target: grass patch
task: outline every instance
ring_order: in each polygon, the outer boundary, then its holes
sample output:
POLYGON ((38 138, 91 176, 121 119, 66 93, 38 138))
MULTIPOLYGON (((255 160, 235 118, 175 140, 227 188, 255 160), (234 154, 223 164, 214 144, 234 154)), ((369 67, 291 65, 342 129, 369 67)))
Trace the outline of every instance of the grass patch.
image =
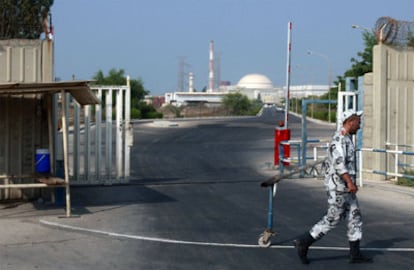
MULTIPOLYGON (((414 179, 406 177, 400 177, 402 178, 398 178, 398 180, 397 184, 402 186, 413 187, 414 187, 414 179)), ((403 173, 411 176, 414 176, 414 171, 407 171, 403 173)))

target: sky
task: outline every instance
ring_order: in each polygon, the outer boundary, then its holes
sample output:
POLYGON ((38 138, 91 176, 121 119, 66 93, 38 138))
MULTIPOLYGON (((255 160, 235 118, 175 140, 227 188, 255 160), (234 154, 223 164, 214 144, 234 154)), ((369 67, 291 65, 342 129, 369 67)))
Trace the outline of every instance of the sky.
MULTIPOLYGON (((91 80, 99 70, 106 74, 112 69, 122 70, 133 79, 141 79, 145 89, 153 95, 161 95, 178 90, 180 85, 180 71, 194 73, 194 87, 198 92, 208 85, 209 50, 210 40, 214 41, 215 59, 219 59, 220 80, 236 84, 244 76, 251 73, 262 74, 269 78, 276 87, 284 87, 287 82, 288 36, 288 23, 292 22, 291 40, 290 85, 313 84, 328 84, 329 80, 334 80, 352 66, 351 58, 357 58, 357 53, 365 50, 361 31, 374 28, 376 21, 383 16, 388 16, 398 20, 414 22, 414 2, 410 0, 350 0, 344 1, 322 0, 140 0, 55 0, 52 9, 52 23, 54 27, 55 55, 55 76, 61 80, 72 80, 73 76, 80 80, 91 80), (362 26, 358 29, 352 28, 353 24, 362 26)), ((188 89, 187 83, 183 86, 188 89)))

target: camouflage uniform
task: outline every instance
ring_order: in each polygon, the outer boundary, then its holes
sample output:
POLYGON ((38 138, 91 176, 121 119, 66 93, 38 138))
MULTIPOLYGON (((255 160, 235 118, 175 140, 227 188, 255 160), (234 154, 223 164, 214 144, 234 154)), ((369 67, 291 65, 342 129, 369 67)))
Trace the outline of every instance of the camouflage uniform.
POLYGON ((355 185, 356 177, 356 162, 355 147, 352 141, 351 134, 343 135, 339 129, 334 135, 328 150, 328 158, 326 163, 325 184, 328 195, 328 209, 326 214, 319 222, 314 225, 310 231, 311 236, 316 240, 321 238, 332 229, 343 219, 348 215, 348 230, 347 234, 349 241, 359 241, 362 237, 362 223, 360 210, 356 194, 348 192, 346 182, 341 179, 340 174, 348 173, 355 185))

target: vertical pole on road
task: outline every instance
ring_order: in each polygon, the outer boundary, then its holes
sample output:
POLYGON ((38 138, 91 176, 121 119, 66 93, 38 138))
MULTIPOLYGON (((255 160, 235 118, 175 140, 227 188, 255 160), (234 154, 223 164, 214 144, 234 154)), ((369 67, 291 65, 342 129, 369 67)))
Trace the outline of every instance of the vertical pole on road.
MULTIPOLYGON (((287 60, 286 84, 285 108, 285 117, 283 122, 283 126, 279 121, 279 127, 276 127, 275 132, 274 161, 274 165, 277 166, 279 165, 279 145, 282 140, 290 140, 290 131, 288 128, 288 122, 290 91, 290 75, 291 67, 290 69, 291 59, 291 40, 292 22, 289 22, 288 25, 287 60)), ((283 148, 284 153, 283 158, 288 158, 290 155, 290 145, 284 145, 283 148)), ((283 165, 287 165, 290 163, 284 162, 283 165)))
POLYGON ((285 113, 284 128, 287 129, 288 127, 288 115, 289 109, 290 89, 290 75, 291 67, 290 69, 291 61, 291 37, 292 27, 292 23, 291 20, 288 24, 287 49, 287 64, 286 83, 286 87, 285 106, 285 113))

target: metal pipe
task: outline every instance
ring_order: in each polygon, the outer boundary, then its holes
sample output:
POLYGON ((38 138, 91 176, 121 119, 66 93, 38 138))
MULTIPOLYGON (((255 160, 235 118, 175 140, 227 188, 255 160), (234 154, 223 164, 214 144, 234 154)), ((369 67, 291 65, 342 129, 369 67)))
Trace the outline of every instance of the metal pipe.
POLYGON ((69 217, 71 216, 71 202, 70 195, 69 170, 68 149, 68 137, 67 120, 67 116, 68 112, 66 104, 67 104, 67 99, 66 94, 64 90, 61 90, 62 104, 62 109, 63 107, 64 111, 62 114, 62 121, 63 141, 63 145, 64 167, 64 177, 65 181, 66 199, 66 216, 69 217))
MULTIPOLYGON (((79 161, 80 153, 80 105, 76 102, 72 102, 73 106, 74 113, 73 122, 73 126, 74 130, 73 135, 73 176, 76 182, 77 181, 79 180, 80 170, 80 159, 79 161)), ((68 98, 70 99, 69 95, 68 98)))
MULTIPOLYGON (((302 100, 302 155, 301 166, 304 167, 306 166, 307 153, 306 152, 307 143, 309 142, 307 139, 307 128, 306 124, 307 106, 309 104, 314 104, 312 103, 321 104, 334 104, 338 102, 335 100, 302 100)), ((304 172, 302 170, 301 175, 302 178, 304 172)))
POLYGON ((111 88, 106 91, 105 105, 106 109, 105 118, 105 126, 106 130, 105 145, 106 153, 105 151, 106 161, 106 166, 107 178, 108 182, 110 182, 112 175, 112 88, 111 88))
POLYGON ((122 153, 123 138, 122 133, 122 129, 123 129, 121 121, 122 121, 123 97, 124 88, 120 88, 116 93, 116 97, 115 95, 116 101, 115 100, 116 108, 116 117, 115 115, 116 123, 116 132, 115 130, 116 135, 115 140, 116 140, 115 145, 116 175, 116 179, 118 180, 122 177, 123 173, 122 166, 123 162, 122 153))
POLYGON ((133 144, 133 128, 132 128, 130 116, 131 98, 130 78, 131 77, 127 76, 127 86, 125 96, 125 114, 124 118, 125 124, 125 140, 124 149, 125 159, 124 174, 125 180, 129 181, 130 173, 130 149, 133 144))
MULTIPOLYGON (((0 185, 0 189, 17 188, 21 189, 28 188, 50 188, 61 187, 65 187, 66 184, 57 184, 51 185, 43 183, 34 183, 30 184, 6 184, 0 185)), ((69 215, 66 216, 70 216, 70 212, 69 210, 69 215)), ((68 214, 68 209, 67 212, 68 214)))
MULTIPOLYGON (((328 100, 332 99, 330 97, 331 80, 332 72, 332 67, 330 58, 328 56, 318 52, 308 50, 308 55, 313 55, 318 56, 322 58, 326 61, 328 68, 328 100)), ((331 122, 331 103, 328 103, 328 122, 331 122)))
POLYGON ((91 142, 90 127, 91 127, 90 123, 91 107, 90 105, 86 105, 84 108, 84 126, 85 124, 84 138, 85 142, 84 143, 85 146, 84 151, 84 174, 87 182, 90 178, 90 170, 91 150, 91 142))
MULTIPOLYGON (((102 162, 101 163, 102 157, 102 126, 101 128, 102 122, 102 103, 96 105, 95 110, 95 163, 95 180, 99 181, 101 173, 100 170, 102 162)), ((96 95, 99 100, 102 100, 102 88, 98 88, 96 95)))

